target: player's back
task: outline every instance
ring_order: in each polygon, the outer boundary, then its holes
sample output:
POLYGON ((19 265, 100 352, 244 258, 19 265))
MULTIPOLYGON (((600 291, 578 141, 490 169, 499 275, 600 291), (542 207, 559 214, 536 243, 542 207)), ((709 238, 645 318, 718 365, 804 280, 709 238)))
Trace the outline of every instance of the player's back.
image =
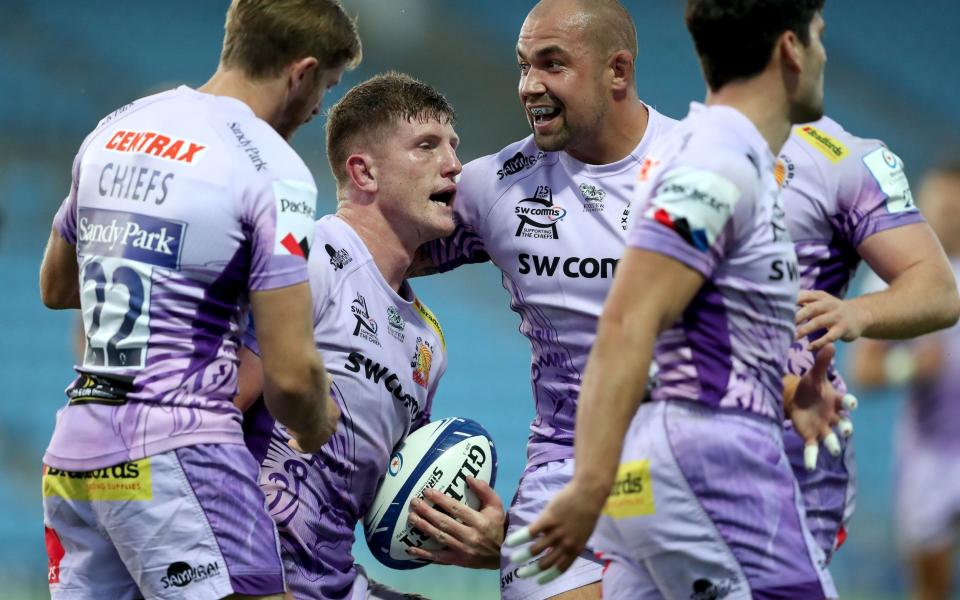
POLYGON ((689 115, 649 153, 650 166, 639 177, 636 197, 647 204, 637 207, 643 214, 632 230, 627 245, 669 255, 701 273, 707 280, 678 321, 658 336, 654 358, 660 374, 652 395, 656 400, 686 400, 717 408, 744 411, 775 419, 782 417, 782 366, 793 335, 793 313, 798 286, 796 276, 775 278, 777 270, 796 270, 794 250, 786 229, 773 174, 774 159, 764 138, 744 116, 730 107, 693 105, 689 115))
POLYGON ((112 113, 86 138, 74 163, 72 191, 54 222, 63 237, 77 247, 81 300, 87 343, 78 378, 68 390, 69 404, 62 410, 44 463, 64 469, 94 469, 199 443, 243 443, 239 414, 231 403, 236 392, 237 348, 250 290, 273 289, 306 280, 305 255, 315 204, 315 186, 308 170, 286 142, 245 104, 236 99, 213 96, 183 87, 136 101, 112 113))
MULTIPOLYGON (((282 543, 292 554, 304 557, 291 584, 295 593, 316 572, 324 575, 313 584, 322 597, 340 597, 352 584, 356 573, 351 552, 356 524, 365 515, 388 468, 394 448, 407 433, 429 421, 432 400, 446 367, 445 341, 439 323, 427 307, 416 298, 406 281, 398 294, 387 284, 366 246, 348 223, 332 214, 317 221, 315 229, 315 249, 309 260, 311 290, 314 298, 314 338, 331 378, 331 392, 343 413, 333 438, 314 455, 298 455, 287 444, 288 434, 270 418, 260 401, 245 416, 248 446, 262 466, 261 481, 272 517, 280 526, 282 543)), ((246 339, 252 347, 256 340, 246 339)))
POLYGON ((511 308, 521 316, 520 332, 531 342, 531 378, 537 416, 531 427, 528 466, 572 457, 574 419, 582 374, 596 334, 597 322, 625 244, 625 225, 633 194, 634 180, 649 147, 676 123, 649 106, 649 120, 644 136, 631 153, 619 161, 603 165, 586 164, 563 152, 540 152, 532 136, 464 165, 454 206, 459 226, 452 236, 429 244, 434 264, 443 272, 461 264, 491 260, 502 272, 503 284, 511 296, 511 308))

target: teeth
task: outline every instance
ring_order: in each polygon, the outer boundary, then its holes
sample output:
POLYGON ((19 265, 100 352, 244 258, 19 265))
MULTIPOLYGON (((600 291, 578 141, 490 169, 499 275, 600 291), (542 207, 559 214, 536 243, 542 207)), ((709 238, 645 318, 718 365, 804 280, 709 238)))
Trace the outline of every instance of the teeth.
POLYGON ((535 107, 530 109, 531 114, 536 117, 546 116, 552 114, 555 109, 547 107, 535 107))

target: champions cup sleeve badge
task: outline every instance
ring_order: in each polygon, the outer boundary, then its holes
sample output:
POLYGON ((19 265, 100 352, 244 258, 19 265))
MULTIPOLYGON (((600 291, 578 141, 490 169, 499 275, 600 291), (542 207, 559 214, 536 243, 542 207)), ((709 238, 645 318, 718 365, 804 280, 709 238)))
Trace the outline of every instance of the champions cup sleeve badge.
POLYGON ((429 383, 430 371, 432 363, 432 358, 433 350, 428 342, 418 336, 416 344, 416 351, 411 364, 413 370, 412 377, 415 383, 427 389, 429 383))

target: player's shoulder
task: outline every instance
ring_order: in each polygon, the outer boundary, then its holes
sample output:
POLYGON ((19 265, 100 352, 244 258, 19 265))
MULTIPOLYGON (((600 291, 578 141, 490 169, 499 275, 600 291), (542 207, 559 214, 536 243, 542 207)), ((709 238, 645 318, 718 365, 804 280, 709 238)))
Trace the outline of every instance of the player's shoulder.
POLYGON ((369 252, 363 244, 359 237, 347 223, 335 215, 331 214, 322 217, 315 221, 313 233, 313 246, 309 257, 310 271, 320 270, 330 276, 344 277, 366 262, 370 257, 369 252))
POLYGON ((834 170, 850 169, 856 170, 864 156, 886 146, 879 140, 860 137, 848 131, 836 121, 825 116, 817 121, 795 126, 787 143, 794 148, 802 148, 808 156, 820 164, 834 170))
POLYGON ((219 118, 219 132, 238 165, 237 171, 238 175, 248 177, 256 181, 270 181, 278 179, 290 179, 303 181, 316 190, 316 186, 311 173, 302 159, 283 137, 279 135, 273 127, 250 111, 238 111, 231 114, 225 114, 219 118))
POLYGON ((506 146, 497 152, 480 157, 469 162, 464 166, 461 178, 461 183, 474 187, 481 187, 485 186, 491 189, 505 188, 528 173, 541 168, 551 162, 556 162, 556 153, 544 152, 537 147, 532 134, 526 138, 514 142, 506 146))

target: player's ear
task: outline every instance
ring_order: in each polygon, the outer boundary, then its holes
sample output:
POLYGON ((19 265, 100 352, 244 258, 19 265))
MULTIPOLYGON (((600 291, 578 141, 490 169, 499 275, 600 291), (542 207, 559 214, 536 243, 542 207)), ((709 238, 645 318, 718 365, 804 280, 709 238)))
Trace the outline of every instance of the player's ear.
POLYGON ((304 86, 312 86, 320 75, 318 70, 319 66, 318 60, 314 57, 310 56, 299 59, 291 63, 287 68, 288 76, 288 85, 291 92, 295 94, 301 91, 304 86))
POLYGON ((782 63, 787 70, 792 73, 799 73, 803 67, 803 57, 805 50, 805 46, 800 39, 793 31, 787 30, 778 38, 773 51, 775 57, 779 54, 782 63))
POLYGON ((379 186, 377 169, 370 155, 361 153, 362 154, 352 154, 346 160, 346 173, 352 185, 358 190, 372 194, 377 192, 379 186))
POLYGON ((615 93, 628 91, 634 84, 634 59, 628 50, 623 49, 615 52, 611 55, 608 61, 608 67, 612 76, 611 86, 615 93))

